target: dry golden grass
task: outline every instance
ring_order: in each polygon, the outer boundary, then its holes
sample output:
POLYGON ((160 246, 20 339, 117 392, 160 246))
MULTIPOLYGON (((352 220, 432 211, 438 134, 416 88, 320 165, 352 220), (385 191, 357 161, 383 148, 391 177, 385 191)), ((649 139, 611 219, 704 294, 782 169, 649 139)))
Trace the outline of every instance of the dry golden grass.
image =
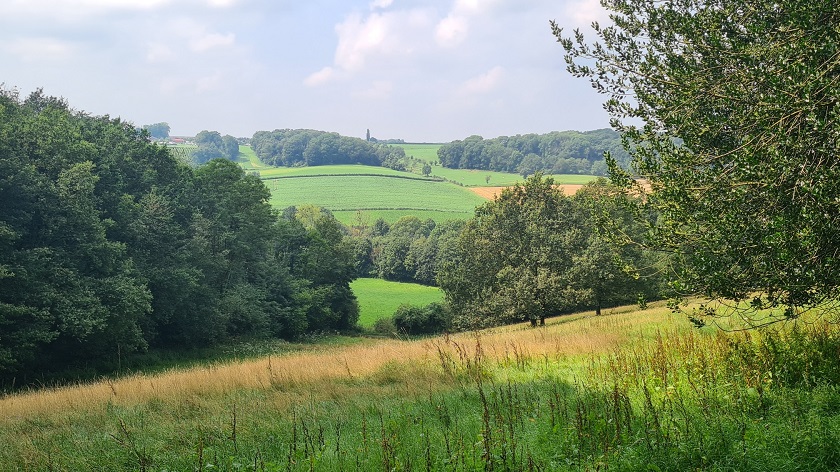
POLYGON ((416 392, 428 391, 433 384, 445 384, 440 358, 442 353, 453 358, 474 356, 479 343, 485 360, 494 361, 541 358, 548 360, 578 355, 607 352, 623 344, 648 337, 658 329, 671 330, 687 326, 684 320, 669 316, 666 308, 652 308, 644 311, 618 310, 599 317, 583 314, 550 319, 545 327, 535 329, 522 324, 482 331, 421 340, 384 340, 347 347, 332 347, 314 351, 148 375, 137 375, 119 379, 12 395, 0 399, 0 427, 35 417, 61 417, 70 413, 81 414, 97 412, 113 406, 130 407, 156 402, 177 406, 243 390, 271 390, 275 393, 272 397, 276 407, 293 403, 302 396, 320 396, 335 397, 362 393, 377 386, 399 384, 408 392, 413 391, 410 384, 416 384, 416 392))
MULTIPOLYGON (((492 200, 499 196, 502 190, 508 187, 468 187, 469 190, 486 199, 492 200)), ((555 188, 559 188, 563 190, 564 195, 569 196, 573 195, 585 185, 579 184, 559 184, 554 186, 555 188)))

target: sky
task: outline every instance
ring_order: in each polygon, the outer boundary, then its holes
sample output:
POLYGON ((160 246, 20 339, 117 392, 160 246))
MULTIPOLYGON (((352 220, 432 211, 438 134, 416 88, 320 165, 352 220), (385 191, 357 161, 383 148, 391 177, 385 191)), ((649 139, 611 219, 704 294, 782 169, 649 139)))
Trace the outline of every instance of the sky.
POLYGON ((605 128, 610 125, 602 104, 605 97, 594 92, 587 80, 575 78, 565 71, 564 52, 550 31, 549 20, 555 20, 568 31, 578 26, 586 32, 593 20, 604 22, 606 15, 595 0, 4 0, 0 4, 0 83, 4 89, 16 89, 24 96, 41 87, 47 95, 64 97, 72 108, 92 114, 119 117, 138 126, 161 122, 170 123, 172 135, 192 136, 204 129, 246 138, 261 130, 308 128, 363 138, 368 128, 373 137, 411 142, 446 142, 478 134, 486 138, 505 135, 605 128))

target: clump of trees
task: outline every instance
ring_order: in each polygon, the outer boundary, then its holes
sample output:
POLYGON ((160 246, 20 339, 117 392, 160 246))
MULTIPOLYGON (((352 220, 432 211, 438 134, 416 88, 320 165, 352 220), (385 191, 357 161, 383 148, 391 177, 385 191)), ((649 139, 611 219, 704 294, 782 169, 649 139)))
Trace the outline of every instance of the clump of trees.
POLYGON ((171 128, 169 124, 165 122, 161 122, 148 125, 144 125, 142 128, 147 131, 152 139, 162 140, 169 138, 171 128))
POLYGON ((313 331, 348 329, 354 326, 359 312, 349 285, 355 274, 351 249, 342 226, 327 213, 305 219, 291 213, 281 217, 268 205, 269 192, 258 178, 246 175, 237 164, 219 158, 193 170, 173 157, 165 147, 150 143, 145 132, 124 121, 75 112, 63 101, 37 92, 23 100, 13 91, 1 91, 0 100, 0 244, 0 384, 16 379, 18 386, 42 374, 73 367, 103 365, 149 347, 209 346, 236 336, 273 336, 291 339, 313 331))
POLYGON ((620 164, 629 161, 629 155, 623 150, 620 134, 608 128, 586 132, 570 131, 541 134, 529 134, 485 139, 480 136, 473 136, 443 145, 437 150, 441 166, 452 168, 490 170, 495 171, 517 173, 526 177, 537 172, 553 174, 587 174, 605 176, 608 170, 604 160, 604 153, 608 151, 620 164))
POLYGON ((648 192, 648 198, 639 201, 641 209, 661 215, 650 226, 649 238, 641 242, 676 254, 673 266, 677 296, 701 295, 710 299, 733 300, 749 319, 759 324, 776 320, 766 313, 782 313, 782 319, 793 319, 810 308, 836 309, 840 293, 840 262, 837 239, 840 222, 840 88, 836 87, 840 60, 840 10, 833 0, 756 0, 659 2, 655 0, 606 0, 601 2, 611 13, 611 26, 594 25, 595 43, 578 31, 567 37, 557 23, 551 23, 555 35, 565 49, 569 72, 587 79, 607 98, 605 106, 632 156, 632 176, 644 178, 641 184, 610 158, 612 179, 629 193, 648 192))
POLYGON ((598 229, 608 226, 624 235, 637 235, 642 229, 626 210, 628 197, 619 193, 602 178, 573 197, 566 196, 554 186, 551 178, 536 174, 521 184, 505 190, 496 200, 479 207, 458 236, 449 257, 444 260, 437 279, 453 312, 453 323, 456 328, 474 328, 527 320, 533 325, 544 322, 545 317, 593 307, 599 315, 602 307, 656 298, 660 295, 662 280, 655 274, 658 262, 653 254, 609 237, 598 229))
POLYGON ((270 131, 257 131, 251 139, 251 146, 259 158, 266 164, 289 167, 296 166, 312 166, 338 164, 358 164, 387 167, 398 170, 406 170, 405 154, 402 148, 369 142, 358 138, 342 136, 337 133, 300 129, 285 129, 270 131))
POLYGON ((221 158, 236 161, 239 154, 239 142, 235 137, 228 135, 222 136, 218 131, 213 131, 203 130, 196 135, 195 143, 199 148, 191 154, 194 164, 203 164, 213 159, 221 158))
POLYGON ((392 281, 420 283, 426 285, 436 285, 437 275, 444 261, 451 256, 454 244, 465 222, 461 220, 454 220, 438 223, 431 219, 422 220, 414 216, 405 216, 390 225, 380 218, 370 226, 354 226, 353 230, 355 234, 352 239, 358 277, 374 277, 392 281))

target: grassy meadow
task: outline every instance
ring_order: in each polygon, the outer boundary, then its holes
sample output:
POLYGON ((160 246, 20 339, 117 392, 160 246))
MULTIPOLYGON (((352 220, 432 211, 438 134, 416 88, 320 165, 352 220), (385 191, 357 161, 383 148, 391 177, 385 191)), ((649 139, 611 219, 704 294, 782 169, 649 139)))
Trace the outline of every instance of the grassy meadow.
MULTIPOLYGON (((466 189, 443 182, 414 177, 410 174, 392 175, 390 169, 362 166, 320 166, 315 168, 281 169, 285 171, 298 171, 294 177, 268 179, 264 181, 272 193, 271 204, 280 209, 293 205, 311 204, 330 209, 338 220, 346 224, 354 224, 360 219, 372 222, 379 218, 392 222, 405 215, 415 215, 422 218, 431 217, 437 221, 458 218, 467 219, 473 215, 475 207, 486 201, 466 189), (351 167, 357 174, 343 173, 346 167, 351 167), (320 176, 309 172, 321 172, 320 176)), ((272 171, 261 171, 261 177, 272 171)))
MULTIPOLYGON (((482 170, 460 169, 451 169, 433 164, 431 176, 445 179, 463 186, 472 187, 483 187, 487 186, 502 187, 511 186, 522 181, 523 179, 519 174, 482 170)), ((442 144, 432 144, 422 143, 420 144, 396 144, 392 145, 403 148, 406 154, 422 161, 432 163, 438 162, 437 151, 442 144)), ((552 175, 557 184, 585 184, 597 178, 591 175, 579 175, 563 174, 561 175, 552 175)), ((419 169, 413 170, 420 173, 419 169)))
POLYGON ((0 469, 5 470, 525 470, 836 470, 840 465, 840 393, 838 389, 840 332, 835 325, 815 324, 782 330, 774 336, 692 329, 685 319, 661 307, 616 309, 598 317, 588 313, 550 319, 545 327, 533 329, 522 324, 485 331, 418 340, 369 340, 349 346, 315 346, 304 352, 286 352, 260 358, 0 397, 0 469))
POLYGON ((398 307, 403 304, 422 306, 443 300, 443 292, 438 288, 418 284, 387 281, 382 279, 370 278, 362 278, 352 282, 351 287, 359 302, 360 312, 359 325, 364 328, 371 328, 378 319, 392 316, 398 307))

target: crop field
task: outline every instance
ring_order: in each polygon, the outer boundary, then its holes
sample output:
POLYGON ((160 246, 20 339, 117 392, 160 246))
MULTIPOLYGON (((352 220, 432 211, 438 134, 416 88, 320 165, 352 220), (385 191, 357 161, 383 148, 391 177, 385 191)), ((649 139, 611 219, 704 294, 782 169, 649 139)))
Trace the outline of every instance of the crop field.
POLYGON ((392 316, 398 307, 403 304, 408 304, 418 306, 424 306, 430 303, 443 300, 443 292, 438 288, 418 284, 394 282, 372 278, 358 279, 351 283, 351 287, 359 302, 360 311, 359 326, 367 328, 371 327, 378 319, 392 316))
POLYGON ((359 165, 326 165, 324 166, 284 167, 269 167, 265 170, 261 172, 261 178, 266 179, 301 177, 345 175, 374 175, 391 176, 415 179, 418 180, 427 180, 434 181, 439 179, 430 178, 415 174, 395 170, 383 167, 359 165))
MULTIPOLYGON (((294 205, 311 204, 331 210, 339 220, 346 224, 356 221, 359 217, 373 221, 380 217, 392 222, 404 215, 416 215, 421 218, 430 217, 437 221, 458 218, 468 219, 472 216, 476 206, 482 204, 485 200, 466 189, 445 182, 416 178, 408 174, 389 175, 385 173, 377 175, 313 175, 308 172, 320 172, 324 174, 336 174, 335 165, 331 168, 301 168, 294 178, 280 178, 264 180, 272 193, 271 204, 280 209, 294 205)), ((358 166, 348 166, 360 171, 360 174, 374 174, 378 168, 358 166)), ((269 173, 261 171, 261 176, 269 173)))
POLYGON ((174 156, 183 162, 189 163, 192 159, 192 153, 199 148, 195 145, 189 144, 177 144, 175 145, 167 145, 167 147, 174 156))

